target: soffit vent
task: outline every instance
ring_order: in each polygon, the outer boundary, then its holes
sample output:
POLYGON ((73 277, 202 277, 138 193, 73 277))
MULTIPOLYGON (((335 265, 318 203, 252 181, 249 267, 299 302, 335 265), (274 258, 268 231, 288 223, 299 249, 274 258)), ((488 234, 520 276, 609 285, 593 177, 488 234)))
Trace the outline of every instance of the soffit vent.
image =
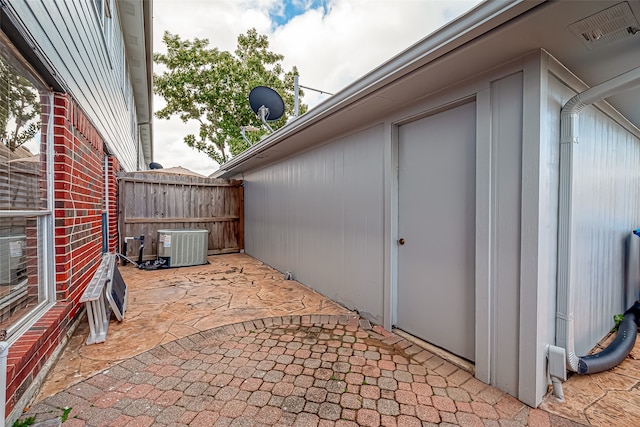
POLYGON ((623 2, 605 10, 569 25, 569 29, 583 42, 588 49, 592 49, 597 47, 606 45, 629 38, 640 32, 640 26, 631 9, 627 2, 623 2))

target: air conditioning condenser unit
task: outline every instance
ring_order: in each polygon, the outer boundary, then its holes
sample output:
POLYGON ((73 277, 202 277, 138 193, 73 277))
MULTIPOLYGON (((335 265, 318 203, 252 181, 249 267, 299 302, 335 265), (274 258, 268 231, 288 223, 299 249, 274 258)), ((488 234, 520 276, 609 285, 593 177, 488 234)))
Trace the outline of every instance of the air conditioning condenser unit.
POLYGON ((0 237, 0 285, 16 285, 26 279, 26 235, 15 235, 13 236, 4 236, 0 237))
POLYGON ((157 256, 166 262, 167 267, 177 267, 199 265, 207 263, 208 238, 209 231, 205 229, 163 229, 158 231, 157 256))

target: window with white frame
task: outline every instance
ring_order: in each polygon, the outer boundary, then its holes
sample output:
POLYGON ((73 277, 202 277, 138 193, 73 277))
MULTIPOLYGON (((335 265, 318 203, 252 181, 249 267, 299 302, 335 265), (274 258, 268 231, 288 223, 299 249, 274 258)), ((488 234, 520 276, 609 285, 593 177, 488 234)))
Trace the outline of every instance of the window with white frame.
POLYGON ((32 323, 55 301, 55 291, 52 273, 53 256, 52 249, 53 223, 52 218, 50 161, 53 152, 48 143, 52 129, 49 113, 52 109, 52 95, 36 76, 29 71, 30 67, 17 54, 6 37, 0 31, 0 268, 0 330, 6 331, 10 342, 32 323))
MULTIPOLYGON (((114 11, 112 8, 112 0, 93 0, 94 10, 102 32, 101 34, 104 44, 109 55, 109 59, 113 62, 114 51, 113 40, 115 30, 114 27, 114 21, 113 17, 114 11)), ((111 65, 113 68, 113 63, 111 65)))
POLYGON ((131 88, 131 83, 129 77, 129 71, 128 66, 125 61, 123 68, 124 69, 123 84, 124 95, 125 103, 126 108, 131 111, 130 107, 132 103, 131 88))
POLYGON ((101 25, 104 23, 105 13, 104 14, 105 8, 105 0, 93 0, 95 10, 97 18, 101 25))
POLYGON ((111 3, 109 0, 105 0, 104 15, 104 19, 103 24, 104 30, 105 40, 109 53, 113 55, 113 39, 114 27, 113 12, 111 8, 111 3))

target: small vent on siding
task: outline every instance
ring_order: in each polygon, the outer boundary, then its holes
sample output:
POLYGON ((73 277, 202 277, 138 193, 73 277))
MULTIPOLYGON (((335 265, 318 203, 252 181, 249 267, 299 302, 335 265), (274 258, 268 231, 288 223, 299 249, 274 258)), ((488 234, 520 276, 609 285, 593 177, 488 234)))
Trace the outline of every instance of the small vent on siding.
POLYGON ((568 27, 585 45, 589 49, 610 44, 631 37, 640 31, 640 27, 627 2, 623 2, 582 20, 575 22, 568 27))

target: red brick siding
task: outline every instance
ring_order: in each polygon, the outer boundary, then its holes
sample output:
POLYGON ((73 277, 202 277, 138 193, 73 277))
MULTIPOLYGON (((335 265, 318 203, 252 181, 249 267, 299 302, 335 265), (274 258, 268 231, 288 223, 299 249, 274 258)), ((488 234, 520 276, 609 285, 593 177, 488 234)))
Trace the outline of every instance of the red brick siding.
MULTIPOLYGON (((6 414, 11 412, 20 398, 32 383, 39 372, 61 342, 82 307, 78 301, 100 263, 102 251, 102 213, 105 206, 104 193, 104 152, 103 139, 83 113, 67 95, 58 94, 54 96, 54 167, 54 228, 56 304, 10 347, 7 363, 7 391, 6 414)), ((110 205, 109 248, 114 251, 117 245, 116 172, 120 168, 116 158, 109 158, 109 201, 110 205)))
POLYGON ((90 280, 100 260, 102 245, 101 229, 104 187, 103 168, 103 141, 79 108, 72 103, 67 96, 56 96, 54 100, 55 109, 54 166, 54 199, 56 270, 56 292, 58 301, 66 300, 72 295, 71 301, 76 301, 90 280))
POLYGON ((34 324, 32 328, 21 336, 19 340, 10 347, 7 363, 6 415, 12 411, 17 401, 31 384, 44 365, 51 356, 56 347, 60 344, 70 326, 73 317, 70 312, 71 303, 59 302, 34 324))

